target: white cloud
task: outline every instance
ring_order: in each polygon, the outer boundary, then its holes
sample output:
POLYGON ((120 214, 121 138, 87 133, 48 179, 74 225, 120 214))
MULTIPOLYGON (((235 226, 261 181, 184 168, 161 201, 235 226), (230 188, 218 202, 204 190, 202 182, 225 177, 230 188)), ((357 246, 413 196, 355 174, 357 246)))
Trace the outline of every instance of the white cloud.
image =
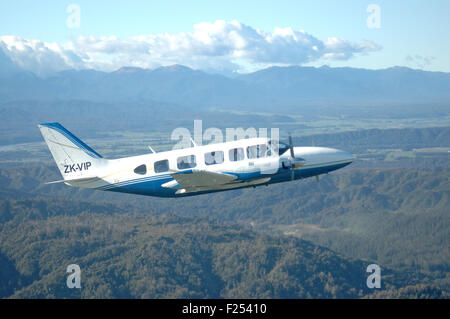
POLYGON ((17 65, 38 74, 45 75, 53 72, 71 68, 79 69, 90 68, 107 71, 111 71, 124 66, 133 66, 145 68, 152 68, 163 65, 181 64, 198 69, 213 69, 231 71, 245 71, 256 66, 283 65, 298 65, 323 59, 346 60, 351 58, 356 54, 365 54, 382 49, 379 45, 369 41, 356 43, 334 37, 321 40, 303 31, 290 28, 277 28, 272 32, 262 31, 236 21, 226 21, 218 20, 213 23, 205 22, 195 24, 192 32, 151 34, 120 39, 114 36, 104 37, 80 36, 64 44, 42 42, 38 40, 29 40, 14 36, 0 36, 0 45, 17 65))
POLYGON ((418 54, 414 55, 408 55, 404 58, 407 62, 407 64, 417 67, 421 68, 422 69, 426 67, 431 65, 432 63, 436 58, 432 56, 424 56, 418 54))
POLYGON ((44 75, 70 68, 77 68, 83 66, 83 59, 77 54, 71 50, 68 50, 56 43, 47 43, 37 40, 29 40, 14 36, 2 36, 0 39, 0 47, 13 62, 20 67, 38 74, 44 75))

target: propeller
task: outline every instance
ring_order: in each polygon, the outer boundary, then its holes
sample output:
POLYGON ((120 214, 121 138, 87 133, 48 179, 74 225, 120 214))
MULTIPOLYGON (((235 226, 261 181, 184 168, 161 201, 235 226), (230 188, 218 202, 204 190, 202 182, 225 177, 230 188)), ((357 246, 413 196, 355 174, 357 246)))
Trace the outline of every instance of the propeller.
POLYGON ((293 143, 291 134, 289 133, 288 137, 289 141, 290 157, 290 161, 291 165, 290 170, 291 168, 291 180, 294 180, 295 176, 295 168, 299 167, 305 163, 305 160, 302 158, 296 158, 295 156, 293 143))
POLYGON ((290 133, 289 132, 289 137, 288 135, 289 141, 289 145, 291 160, 291 181, 293 181, 295 177, 295 171, 294 173, 295 165, 295 159, 294 148, 292 140, 292 137, 290 133))

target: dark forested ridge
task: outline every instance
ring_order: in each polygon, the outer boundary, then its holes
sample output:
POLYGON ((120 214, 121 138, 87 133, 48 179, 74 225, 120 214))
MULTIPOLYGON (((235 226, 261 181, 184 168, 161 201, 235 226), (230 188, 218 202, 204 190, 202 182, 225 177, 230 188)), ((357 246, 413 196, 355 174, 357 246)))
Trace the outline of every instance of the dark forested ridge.
MULTIPOLYGON (((0 277, 2 284, 1 297, 26 298, 80 298, 249 298, 321 298, 364 297, 374 292, 366 287, 366 266, 371 263, 342 257, 332 251, 292 237, 269 236, 245 229, 234 224, 224 224, 210 219, 190 217, 180 217, 170 214, 156 216, 152 214, 128 213, 107 206, 76 202, 37 199, 33 200, 2 201, 0 207, 1 222, 0 227, 2 273, 0 277), (72 289, 66 287, 66 266, 77 263, 82 270, 82 289, 72 289)), ((418 278, 406 278, 386 269, 384 283, 386 290, 416 282, 418 278)))
POLYGON ((372 262, 379 263, 384 269, 397 269, 383 273, 385 294, 378 292, 376 297, 448 297, 449 251, 448 253, 450 188, 448 171, 348 169, 322 178, 320 182, 308 180, 245 190, 239 190, 184 199, 172 200, 76 189, 61 185, 42 185, 42 181, 53 180, 56 173, 53 167, 0 169, 0 212, 1 232, 0 259, 9 277, 2 277, 4 296, 23 297, 251 297, 297 298, 368 297, 373 293, 365 285, 365 267, 372 262), (83 269, 83 289, 76 294, 65 287, 65 266, 78 262, 83 269), (315 245, 331 248, 339 254, 315 245))

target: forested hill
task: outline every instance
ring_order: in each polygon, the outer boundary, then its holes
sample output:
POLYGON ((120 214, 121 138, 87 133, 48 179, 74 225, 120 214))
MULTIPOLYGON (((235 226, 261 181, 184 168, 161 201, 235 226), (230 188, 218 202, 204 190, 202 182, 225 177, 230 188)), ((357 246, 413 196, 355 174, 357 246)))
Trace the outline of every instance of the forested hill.
MULTIPOLYGON (((36 199, 32 200, 4 200, 0 202, 0 259, 2 271, 0 275, 1 297, 26 298, 79 298, 293 298, 353 298, 367 296, 373 292, 366 285, 368 261, 360 261, 342 257, 332 251, 292 237, 270 236, 254 232, 232 224, 222 224, 210 219, 189 217, 179 217, 169 214, 158 216, 136 212, 123 212, 118 207, 78 202, 36 199), (68 289, 66 285, 66 266, 76 263, 80 266, 82 273, 82 289, 68 289)), ((384 269, 383 284, 385 289, 395 289, 418 281, 384 269)))
POLYGON ((448 241, 449 221, 449 185, 448 172, 392 169, 388 170, 348 169, 339 174, 324 177, 318 184, 314 179, 253 189, 233 191, 175 200, 170 200, 76 189, 60 185, 43 185, 42 181, 52 180, 58 174, 52 167, 0 169, 0 261, 4 270, 0 282, 5 289, 2 296, 29 297, 70 297, 65 287, 65 266, 78 262, 82 268, 85 288, 77 297, 290 297, 369 297, 364 279, 367 275, 364 267, 373 262, 382 265, 385 293, 376 296, 414 297, 419 296, 444 297, 448 284, 448 250, 442 249, 448 241), (388 268, 397 270, 389 275, 388 268), (254 232, 263 229, 267 234, 254 232), (291 236, 303 237, 307 242, 291 236))
POLYGON ((165 199, 80 189, 59 184, 47 185, 43 184, 61 177, 45 145, 5 146, 1 150, 0 186, 0 297, 141 297, 158 298, 163 297, 330 298, 336 297, 367 298, 449 298, 450 287, 448 242, 450 235, 449 130, 447 126, 421 129, 369 130, 298 138, 295 143, 334 146, 355 152, 358 160, 348 167, 321 177, 320 182, 310 179, 249 189, 244 189, 179 199, 165 199), (371 263, 380 264, 382 271, 382 289, 374 293, 366 287, 366 266, 371 263), (73 291, 66 287, 66 266, 73 263, 81 265, 83 289, 73 291))

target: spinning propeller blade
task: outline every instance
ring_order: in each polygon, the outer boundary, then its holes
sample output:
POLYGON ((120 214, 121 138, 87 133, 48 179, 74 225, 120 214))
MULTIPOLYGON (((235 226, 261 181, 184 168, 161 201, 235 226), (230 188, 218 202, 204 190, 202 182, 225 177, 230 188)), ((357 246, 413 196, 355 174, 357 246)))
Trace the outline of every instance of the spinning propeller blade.
POLYGON ((290 154, 292 159, 295 159, 294 149, 293 146, 292 137, 290 133, 289 134, 289 142, 290 154))
POLYGON ((295 165, 295 157, 293 145, 292 138, 291 134, 289 132, 289 144, 291 159, 291 181, 293 181, 295 177, 295 171, 294 173, 295 165))
POLYGON ((294 180, 295 178, 295 168, 304 164, 305 160, 301 158, 296 158, 295 156, 293 143, 291 134, 289 133, 288 137, 289 141, 290 156, 291 168, 290 166, 291 172, 291 180, 294 180))

